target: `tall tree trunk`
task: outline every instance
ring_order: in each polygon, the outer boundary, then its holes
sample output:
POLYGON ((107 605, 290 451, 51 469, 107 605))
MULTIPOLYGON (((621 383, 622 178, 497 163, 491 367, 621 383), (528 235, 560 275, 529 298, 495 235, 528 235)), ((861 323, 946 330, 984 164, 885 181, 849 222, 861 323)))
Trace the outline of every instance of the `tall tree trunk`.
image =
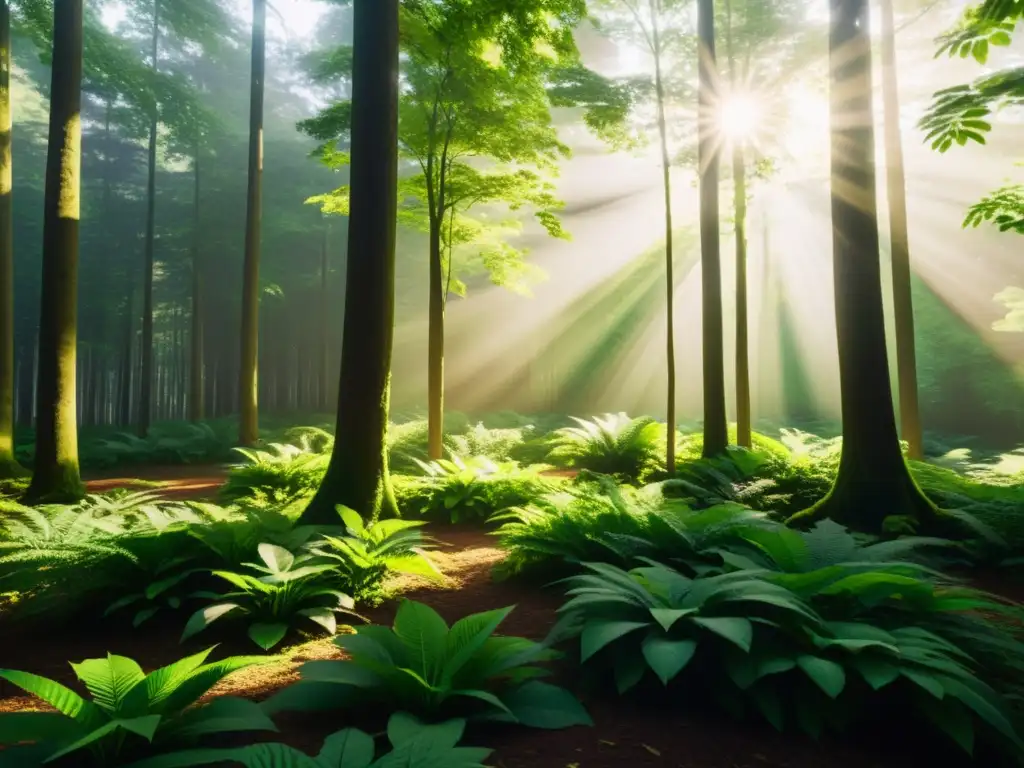
POLYGON ((881 534, 888 516, 906 516, 931 523, 937 520, 936 511, 913 481, 901 453, 895 420, 887 354, 881 282, 877 215, 868 0, 831 0, 830 63, 831 179, 834 285, 842 408, 843 440, 839 470, 832 490, 819 504, 794 516, 793 522, 805 522, 826 516, 854 529, 881 534))
POLYGON ((439 459, 443 457, 444 393, 445 297, 441 245, 443 214, 431 220, 429 251, 428 352, 428 456, 432 459, 439 459))
POLYGON ((12 118, 11 92, 10 87, 11 57, 10 10, 8 0, 0 0, 0 479, 23 475, 24 471, 14 459, 14 404, 15 382, 14 316, 13 231, 12 118))
POLYGON ((302 517, 302 523, 337 523, 336 505, 344 505, 368 517, 398 514, 389 474, 387 439, 390 392, 390 368, 393 336, 396 217, 397 213, 398 0, 355 0, 351 145, 351 211, 348 234, 348 253, 359 256, 347 259, 346 300, 336 435, 328 471, 314 499, 302 517))
MULTIPOLYGON (((736 304, 735 373, 737 432, 737 445, 747 448, 752 447, 751 404, 749 360, 749 350, 746 222, 747 214, 746 171, 745 149, 743 139, 738 136, 733 139, 732 157, 735 233, 735 300, 736 304)), ((734 98, 737 92, 737 67, 734 55, 731 0, 726 0, 727 22, 727 51, 731 93, 734 98)))
POLYGON ((669 475, 675 474, 676 458, 676 377, 674 323, 674 266, 671 180, 670 173, 671 169, 668 146, 665 107, 665 94, 662 75, 661 46, 657 0, 650 0, 650 12, 652 29, 655 69, 655 77, 664 197, 665 231, 666 329, 666 361, 667 369, 666 392, 667 431, 666 446, 666 470, 669 475))
POLYGON ((698 139, 700 225, 702 277, 703 401, 704 420, 703 429, 703 456, 710 457, 724 453, 728 445, 728 431, 725 401, 724 360, 724 345, 719 226, 719 142, 713 117, 715 111, 717 74, 715 62, 714 11, 713 0, 698 0, 699 76, 698 96, 699 100, 698 139))
POLYGON ((330 335, 328 330, 329 318, 329 245, 330 222, 325 220, 321 256, 321 271, 319 327, 318 376, 317 409, 325 413, 329 408, 329 343, 330 335))
POLYGON ((893 282, 895 333, 901 433, 909 448, 909 456, 914 459, 923 459, 923 440, 918 398, 914 323, 904 165, 899 118, 899 101, 896 68, 894 17, 892 0, 880 0, 882 84, 887 190, 889 213, 891 260, 893 282))
POLYGON ((200 257, 200 217, 201 213, 200 200, 201 185, 200 164, 200 140, 197 136, 194 153, 193 232, 191 268, 192 268, 189 384, 188 419, 194 422, 203 420, 205 416, 204 390, 204 329, 202 283, 202 271, 200 257))
POLYGON ((83 45, 83 0, 55 0, 50 110, 44 204, 44 229, 37 396, 37 434, 34 473, 25 498, 27 502, 74 502, 85 494, 79 470, 75 394, 76 381, 77 287, 80 208, 81 140, 81 92, 83 45))
POLYGON ((263 155, 266 0, 253 0, 253 14, 249 138, 247 207, 241 325, 241 362, 239 372, 239 405, 240 413, 239 440, 242 445, 254 445, 259 439, 258 414, 259 283, 263 155))
POLYGON ((131 425, 133 421, 132 406, 134 383, 134 349, 135 343, 134 322, 134 298, 135 288, 129 272, 126 279, 125 313, 123 317, 119 382, 119 393, 118 422, 123 428, 131 425))
MULTIPOLYGON (((151 104, 152 111, 149 129, 147 197, 142 332, 142 346, 138 434, 146 438, 151 423, 153 406, 152 398, 154 371, 153 365, 154 319, 155 220, 156 172, 158 115, 158 103, 151 104)), ((159 12, 160 0, 153 0, 153 9, 151 46, 152 69, 155 74, 158 69, 159 41, 159 12)))

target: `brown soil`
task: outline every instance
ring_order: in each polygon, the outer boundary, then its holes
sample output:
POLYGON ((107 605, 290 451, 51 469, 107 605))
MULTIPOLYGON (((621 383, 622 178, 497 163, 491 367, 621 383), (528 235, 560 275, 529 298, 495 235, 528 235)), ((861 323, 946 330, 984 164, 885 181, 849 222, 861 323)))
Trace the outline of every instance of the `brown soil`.
MULTIPOLYGON (((102 493, 117 489, 137 490, 141 491, 150 490, 157 492, 164 498, 175 501, 195 501, 212 499, 227 477, 228 468, 222 465, 201 466, 197 465, 144 467, 145 479, 115 474, 94 473, 86 482, 87 492, 92 493, 102 493)), ((125 472, 122 467, 117 473, 125 472)))

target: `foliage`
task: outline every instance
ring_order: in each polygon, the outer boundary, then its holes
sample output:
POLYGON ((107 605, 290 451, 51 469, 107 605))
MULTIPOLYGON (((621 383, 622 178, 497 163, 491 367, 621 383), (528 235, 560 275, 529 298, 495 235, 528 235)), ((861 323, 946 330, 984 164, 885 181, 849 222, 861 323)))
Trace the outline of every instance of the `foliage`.
POLYGON ((631 418, 624 412, 587 420, 574 418, 577 426, 564 428, 557 431, 551 441, 551 450, 548 457, 552 463, 635 480, 657 464, 659 453, 658 446, 660 433, 664 428, 650 417, 631 418))
MULTIPOLYGON (((898 697, 902 709, 930 722, 970 754, 976 739, 993 741, 1019 755, 1024 748, 1014 728, 1009 702, 986 679, 988 655, 971 653, 996 635, 983 617, 962 618, 963 608, 987 608, 995 604, 976 592, 939 590, 925 580, 857 568, 816 570, 780 584, 754 569, 692 579, 652 560, 647 565, 628 572, 602 563, 585 564, 587 573, 567 579, 569 598, 549 639, 554 642, 578 637, 581 662, 595 674, 611 677, 621 694, 639 684, 650 672, 666 686, 678 678, 711 693, 719 703, 737 713, 750 706, 780 730, 789 719, 815 738, 824 730, 839 727, 850 714, 863 716, 888 697, 898 697), (963 633, 953 637, 907 622, 907 617, 930 610, 962 624, 963 633), (890 604, 898 606, 911 593, 915 606, 903 609, 896 626, 878 627, 874 622, 890 604), (812 596, 830 604, 832 616, 820 614, 806 598, 812 596)), ((1000 635, 999 640, 1018 653, 1023 650, 1017 642, 1000 635)))
POLYGON ((351 597, 329 586, 324 575, 334 567, 330 564, 309 562, 314 555, 306 554, 296 556, 284 548, 265 542, 258 547, 262 564, 248 563, 244 565, 263 576, 225 571, 212 571, 214 575, 230 583, 238 589, 222 594, 209 593, 201 595, 216 601, 195 612, 187 623, 182 636, 182 641, 204 630, 215 621, 224 617, 237 618, 245 615, 249 620, 248 636, 264 650, 270 650, 281 642, 291 628, 302 620, 311 621, 332 635, 337 631, 336 612, 351 612, 355 605, 351 597))
POLYGON ((441 574, 425 552, 432 544, 417 529, 425 523, 405 520, 380 520, 367 523, 353 510, 343 507, 337 507, 345 527, 345 535, 339 536, 325 535, 307 545, 306 550, 318 560, 323 559, 332 563, 345 591, 360 603, 378 598, 383 581, 389 573, 409 574, 430 579, 441 579, 441 574))
POLYGON ((148 581, 140 591, 130 593, 112 602, 103 613, 106 616, 131 606, 136 610, 131 624, 136 629, 164 608, 176 611, 181 608, 185 600, 192 596, 188 581, 197 574, 204 573, 207 569, 196 567, 184 567, 194 564, 195 559, 193 555, 186 554, 168 559, 162 559, 153 570, 148 581))
POLYGON ((442 514, 454 523, 469 519, 485 519, 493 513, 515 505, 525 504, 551 490, 552 484, 541 477, 538 467, 521 468, 514 462, 497 463, 484 456, 470 457, 464 460, 454 454, 450 460, 439 460, 428 463, 418 462, 427 477, 427 482, 407 487, 399 499, 400 506, 413 509, 415 513, 434 518, 442 514))
POLYGON ((452 720, 434 725, 426 725, 407 713, 397 712, 389 720, 386 733, 393 749, 374 760, 375 748, 373 736, 349 727, 328 737, 317 757, 309 757, 293 748, 277 744, 255 744, 233 749, 209 749, 188 751, 165 759, 159 758, 138 763, 132 768, 184 768, 211 763, 232 762, 251 768, 484 768, 483 763, 492 750, 457 746, 465 729, 465 720, 452 720))
POLYGON ((1019 234, 1024 234, 1024 185, 1014 184, 1001 187, 988 194, 969 208, 964 223, 964 227, 970 226, 976 228, 983 222, 994 224, 1002 232, 1013 231, 1019 234))
POLYGON ((76 765, 118 766, 133 758, 172 752, 203 737, 225 733, 278 730, 255 702, 233 697, 220 697, 202 705, 197 702, 216 684, 231 673, 264 661, 254 657, 233 657, 205 664, 212 648, 158 669, 146 675, 134 660, 114 655, 72 664, 76 677, 83 683, 92 698, 86 699, 57 682, 26 672, 0 669, 0 678, 45 701, 55 712, 17 712, 0 714, 0 744, 8 744, 4 760, 18 765, 38 766, 66 755, 75 755, 76 765))
POLYGON ((308 447, 273 442, 266 450, 238 448, 234 449, 247 461, 232 467, 220 494, 226 499, 232 500, 250 497, 261 497, 280 502, 290 501, 297 497, 313 493, 319 486, 326 473, 331 453, 315 452, 308 447))
POLYGON ((300 669, 301 681, 272 697, 265 705, 271 712, 286 710, 313 711, 373 703, 389 710, 406 709, 425 717, 441 717, 456 713, 474 718, 519 723, 532 727, 557 729, 591 722, 581 705, 564 689, 535 680, 546 671, 534 664, 557 655, 541 644, 522 638, 494 635, 512 607, 467 616, 450 626, 428 605, 405 600, 399 606, 392 629, 375 625, 357 627, 356 634, 338 637, 334 642, 350 656, 347 660, 306 662, 300 669))

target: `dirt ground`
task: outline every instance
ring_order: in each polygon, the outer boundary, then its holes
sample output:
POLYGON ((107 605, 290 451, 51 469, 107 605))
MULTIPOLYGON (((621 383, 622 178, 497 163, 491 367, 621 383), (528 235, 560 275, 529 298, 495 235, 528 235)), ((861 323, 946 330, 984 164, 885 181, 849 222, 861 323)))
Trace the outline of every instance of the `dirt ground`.
MULTIPOLYGON (((781 734, 761 723, 736 723, 714 712, 691 714, 645 708, 620 701, 584 700, 596 726, 553 731, 506 728, 469 732, 467 743, 496 749, 488 764, 501 768, 901 768, 939 764, 952 766, 948 753, 882 737, 866 741, 813 742, 797 733, 781 734)), ((396 585, 403 596, 430 604, 450 622, 470 613, 516 605, 500 632, 540 639, 552 625, 560 600, 558 594, 519 584, 493 582, 489 571, 503 557, 493 538, 479 529, 445 525, 430 531, 441 543, 435 557, 447 580, 443 585, 411 580, 396 585)), ((155 621, 136 630, 96 618, 96 623, 32 638, 0 637, 0 666, 46 675, 78 688, 68 662, 115 653, 135 658, 147 671, 220 641, 216 656, 252 652, 253 648, 235 637, 212 634, 180 645, 181 617, 169 621, 155 621)), ((326 638, 294 645, 269 665, 247 669, 226 680, 213 693, 264 699, 296 679, 298 665, 307 660, 341 657, 341 652, 326 638)), ((147 479, 166 481, 160 492, 178 498, 209 498, 225 475, 221 468, 189 468, 193 471, 147 471, 147 479)), ((337 713, 327 718, 282 715, 278 739, 315 755, 324 736, 350 723, 337 713)), ((0 712, 42 708, 41 703, 0 682, 0 712)), ((398 602, 390 601, 365 613, 373 623, 390 625, 398 602)), ((91 490, 127 487, 123 477, 91 481, 91 490)), ((708 697, 696 690, 697 701, 708 697)))

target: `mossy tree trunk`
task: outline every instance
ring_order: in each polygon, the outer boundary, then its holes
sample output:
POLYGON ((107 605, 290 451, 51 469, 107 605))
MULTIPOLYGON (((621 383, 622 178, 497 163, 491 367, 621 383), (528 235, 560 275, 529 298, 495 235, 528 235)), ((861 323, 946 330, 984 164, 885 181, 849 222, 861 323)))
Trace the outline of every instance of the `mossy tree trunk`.
POLYGON ((882 83, 887 191, 889 213, 891 264, 892 269, 896 349, 901 436, 908 444, 909 456, 914 459, 923 459, 923 440, 918 398, 915 339, 904 165, 899 118, 900 111, 896 67, 894 16, 892 0, 880 0, 882 83))
POLYGON ((713 0, 698 0, 698 35, 699 79, 698 140, 700 227, 702 278, 703 423, 703 456, 710 457, 724 453, 728 445, 724 368, 724 341, 720 249, 719 208, 719 139, 715 127, 716 84, 718 79, 715 60, 714 13, 713 0))
POLYGON ((675 474, 676 458, 676 380, 674 318, 674 265, 671 178, 671 167, 668 146, 665 106, 665 92, 662 74, 662 50, 659 19, 659 8, 657 0, 650 0, 650 9, 652 32, 652 44, 655 66, 655 80, 664 201, 665 231, 666 328, 666 361, 667 369, 666 392, 667 431, 666 444, 666 470, 669 475, 675 474))
POLYGON ((351 140, 350 209, 344 331, 335 443, 327 473, 313 501, 302 516, 302 523, 337 524, 336 505, 345 505, 368 517, 398 515, 389 474, 387 443, 394 316, 394 288, 397 197, 398 96, 398 0, 355 0, 351 140))
POLYGON ((444 212, 439 215, 431 215, 429 243, 428 328, 428 455, 430 459, 439 459, 443 457, 444 399, 445 294, 444 289, 444 269, 442 261, 441 230, 444 212))
POLYGON ((913 481, 903 457, 897 433, 887 357, 881 281, 876 198, 868 0, 831 0, 830 63, 831 178, 834 284, 842 408, 843 442, 839 471, 831 492, 819 504, 792 517, 792 523, 804 523, 826 516, 854 529, 876 533, 884 532, 886 517, 903 516, 926 522, 936 519, 936 511, 913 481))
POLYGON ((10 83, 11 55, 10 9, 8 0, 0 0, 0 479, 24 475, 24 470, 16 461, 14 451, 14 393, 15 389, 13 237, 12 112, 10 83))
POLYGON ((330 221, 325 218, 322 244, 320 274, 320 340, 317 363, 318 371, 317 401, 319 409, 325 412, 329 409, 329 394, 330 390, 329 373, 329 343, 330 335, 328 330, 330 314, 329 283, 329 249, 330 221))
POLYGON ((44 232, 40 312, 36 426, 37 436, 34 474, 25 498, 28 503, 76 501, 84 495, 78 460, 76 402, 77 284, 79 237, 81 155, 81 95, 83 44, 83 0, 55 0, 50 111, 44 201, 44 232))

